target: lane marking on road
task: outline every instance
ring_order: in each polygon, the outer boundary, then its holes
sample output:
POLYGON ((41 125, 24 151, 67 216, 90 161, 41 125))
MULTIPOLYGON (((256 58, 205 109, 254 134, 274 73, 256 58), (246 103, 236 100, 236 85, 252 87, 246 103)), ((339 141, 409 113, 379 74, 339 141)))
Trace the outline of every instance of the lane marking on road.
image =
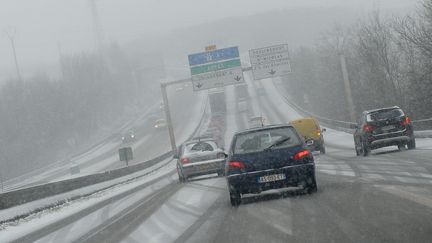
MULTIPOLYGON (((287 198, 282 199, 284 200, 273 200, 264 202, 258 205, 254 204, 250 204, 242 205, 238 209, 237 215, 245 214, 249 216, 248 221, 251 222, 255 222, 255 226, 256 226, 270 234, 271 230, 276 230, 272 234, 276 234, 281 233, 280 237, 287 238, 285 237, 293 235, 293 221, 292 206, 291 199, 287 198), (281 213, 280 208, 285 209, 281 213)), ((261 239, 256 237, 265 237, 265 235, 255 232, 258 234, 250 234, 248 241, 253 242, 259 242, 265 239, 263 238, 261 239)))
POLYGON ((143 242, 155 242, 156 240, 159 242, 173 242, 180 236, 204 214, 208 209, 215 202, 222 192, 220 191, 210 190, 205 186, 216 187, 222 187, 224 184, 224 180, 220 178, 205 180, 194 182, 194 184, 198 183, 203 185, 203 187, 199 187, 195 185, 189 185, 187 184, 173 195, 157 210, 133 232, 125 241, 134 239, 143 242), (172 219, 181 219, 181 221, 177 220, 172 219))
POLYGON ((431 208, 432 208, 432 200, 431 191, 419 187, 405 186, 383 185, 375 185, 375 187, 383 191, 394 195, 403 198, 431 208))

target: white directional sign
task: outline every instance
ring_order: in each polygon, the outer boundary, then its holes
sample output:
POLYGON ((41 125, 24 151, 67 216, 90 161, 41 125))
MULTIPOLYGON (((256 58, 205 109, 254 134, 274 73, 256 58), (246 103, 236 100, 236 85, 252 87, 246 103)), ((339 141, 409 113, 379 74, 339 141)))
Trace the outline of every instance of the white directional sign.
POLYGON ((239 54, 238 47, 232 47, 216 50, 210 50, 205 52, 194 54, 188 56, 194 91, 197 91, 225 86, 244 82, 243 74, 239 54))
POLYGON ((272 77, 285 75, 291 72, 291 68, 289 58, 288 44, 281 44, 283 45, 278 45, 262 48, 257 49, 253 49, 249 51, 250 63, 251 61, 253 75, 255 80, 263 79, 272 77))
POLYGON ((194 75, 192 76, 192 80, 194 87, 193 87, 195 91, 201 90, 221 87, 229 85, 232 85, 244 82, 243 73, 241 67, 239 68, 233 68, 220 70, 212 72, 205 73, 194 75))

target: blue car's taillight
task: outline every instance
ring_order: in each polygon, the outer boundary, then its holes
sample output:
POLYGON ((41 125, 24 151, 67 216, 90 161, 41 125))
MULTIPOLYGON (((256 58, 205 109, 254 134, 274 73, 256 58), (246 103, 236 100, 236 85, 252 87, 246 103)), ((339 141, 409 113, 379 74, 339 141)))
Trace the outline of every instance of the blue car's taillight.
POLYGON ((311 156, 311 154, 309 150, 304 150, 302 151, 301 151, 295 154, 293 157, 294 160, 299 161, 305 158, 307 158, 311 156))

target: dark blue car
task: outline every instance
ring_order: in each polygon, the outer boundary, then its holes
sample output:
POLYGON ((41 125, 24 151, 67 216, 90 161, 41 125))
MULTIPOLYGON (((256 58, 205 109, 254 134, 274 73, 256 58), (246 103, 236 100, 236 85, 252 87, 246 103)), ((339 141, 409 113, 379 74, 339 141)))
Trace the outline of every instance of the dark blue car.
POLYGON ((236 133, 233 138, 227 160, 225 169, 230 195, 231 205, 236 206, 241 204, 241 194, 258 193, 267 190, 295 186, 300 186, 308 193, 317 192, 317 185, 315 177, 315 167, 314 158, 297 132, 291 125, 274 125, 251 129, 241 132, 236 133))

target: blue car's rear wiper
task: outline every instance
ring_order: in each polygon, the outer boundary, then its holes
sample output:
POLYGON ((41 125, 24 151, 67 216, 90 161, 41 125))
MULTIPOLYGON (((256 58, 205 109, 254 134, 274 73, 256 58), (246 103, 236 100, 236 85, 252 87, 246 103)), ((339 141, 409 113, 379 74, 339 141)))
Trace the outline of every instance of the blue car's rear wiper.
POLYGON ((266 151, 270 150, 274 147, 282 144, 285 142, 290 140, 292 138, 290 137, 284 137, 276 141, 266 148, 263 150, 266 151))

